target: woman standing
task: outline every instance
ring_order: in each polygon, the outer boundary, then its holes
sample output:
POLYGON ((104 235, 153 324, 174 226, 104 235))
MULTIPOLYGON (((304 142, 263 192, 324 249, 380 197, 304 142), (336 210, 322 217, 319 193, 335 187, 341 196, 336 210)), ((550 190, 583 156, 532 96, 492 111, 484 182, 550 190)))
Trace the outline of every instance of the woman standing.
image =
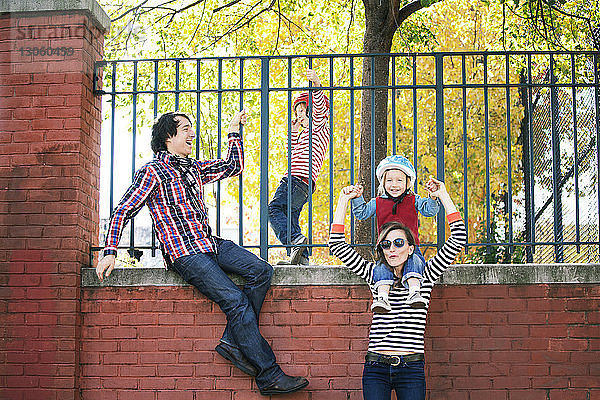
MULTIPOLYGON (((363 399, 368 400, 390 400, 392 388, 396 393, 397 400, 424 400, 426 393, 424 369, 424 333, 428 307, 421 309, 416 309, 407 304, 408 289, 401 287, 393 287, 390 292, 389 299, 392 309, 389 313, 373 315, 370 331, 369 342, 363 373, 363 399)), ((329 245, 332 252, 352 271, 367 281, 374 296, 375 294, 373 271, 377 263, 382 263, 390 269, 396 277, 401 277, 403 268, 407 259, 415 250, 415 239, 408 228, 397 222, 386 223, 381 228, 375 251, 376 261, 371 263, 363 258, 344 241, 344 226, 347 203, 358 194, 350 188, 344 188, 340 194, 331 229, 329 245)), ((443 182, 431 178, 425 186, 431 197, 439 199, 445 210, 451 233, 449 238, 435 256, 426 262, 421 291, 422 296, 429 302, 432 288, 437 280, 454 260, 466 243, 466 230, 460 214, 448 193, 443 182)))

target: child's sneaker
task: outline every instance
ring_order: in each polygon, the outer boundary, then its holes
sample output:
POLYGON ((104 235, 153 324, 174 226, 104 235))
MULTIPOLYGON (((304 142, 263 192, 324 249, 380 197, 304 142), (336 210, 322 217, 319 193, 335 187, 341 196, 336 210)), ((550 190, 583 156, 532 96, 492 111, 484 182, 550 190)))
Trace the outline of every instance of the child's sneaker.
POLYGON ((407 304, 413 308, 426 308, 427 304, 427 300, 421 296, 420 292, 415 292, 408 296, 408 297, 406 301, 407 304))
POLYGON ((371 310, 375 313, 387 313, 391 310, 391 306, 388 299, 382 296, 378 296, 374 301, 371 307, 371 310))
POLYGON ((291 250, 290 260, 290 264, 294 265, 298 265, 300 262, 308 241, 306 237, 301 235, 290 243, 295 246, 291 250))

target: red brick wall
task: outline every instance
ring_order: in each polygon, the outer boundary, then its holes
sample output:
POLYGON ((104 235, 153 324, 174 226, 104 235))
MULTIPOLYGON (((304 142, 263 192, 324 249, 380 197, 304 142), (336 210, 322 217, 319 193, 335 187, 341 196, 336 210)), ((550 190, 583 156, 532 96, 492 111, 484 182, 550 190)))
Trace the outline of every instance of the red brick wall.
POLYGON ((570 285, 474 286, 447 286, 438 288, 436 294, 438 298, 431 306, 427 334, 429 377, 432 399, 546 399, 557 400, 580 399, 600 399, 600 287, 596 285, 570 285))
MULTIPOLYGON (((600 288, 596 285, 560 285, 488 286, 465 285, 435 287, 426 334, 426 358, 429 399, 469 400, 576 399, 587 400, 600 398, 600 317, 600 288)), ((213 351, 224 328, 225 318, 216 306, 190 287, 141 287, 137 288, 85 288, 83 295, 82 373, 81 388, 85 399, 217 399, 240 400, 261 398, 253 381, 235 368, 213 351)), ((271 344, 285 372, 309 377, 310 384, 307 390, 285 398, 315 400, 361 399, 362 362, 367 345, 370 297, 367 287, 312 286, 308 287, 273 287, 268 295, 260 319, 262 333, 271 344)))
POLYGON ((92 95, 93 61, 100 59, 103 36, 85 15, 48 13, 44 16, 4 14, 0 18, 0 328, 2 339, 0 346, 0 399, 65 399, 78 397, 80 318, 80 273, 82 265, 89 265, 89 247, 97 241, 98 221, 99 144, 100 98, 92 95), (49 54, 47 48, 65 48, 64 54, 49 54))

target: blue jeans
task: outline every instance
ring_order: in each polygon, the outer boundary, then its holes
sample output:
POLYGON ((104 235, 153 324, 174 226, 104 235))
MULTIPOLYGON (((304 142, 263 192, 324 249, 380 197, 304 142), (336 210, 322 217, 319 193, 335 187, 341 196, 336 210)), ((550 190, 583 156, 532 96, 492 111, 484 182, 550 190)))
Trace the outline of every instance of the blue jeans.
POLYGON ((423 361, 416 361, 414 362, 402 362, 397 366, 393 366, 377 362, 366 362, 364 366, 362 380, 363 400, 390 400, 392 388, 396 393, 397 400, 424 400, 426 395, 426 387, 423 361))
POLYGON ((283 372, 277 363, 272 349, 259 332, 258 317, 266 294, 269 288, 273 272, 272 265, 229 240, 216 238, 217 253, 202 253, 180 257, 174 261, 173 268, 185 281, 193 285, 208 298, 218 304, 227 317, 227 324, 221 340, 240 349, 246 357, 258 370, 256 381, 259 388, 265 388, 281 377, 283 372), (226 272, 239 274, 246 282, 242 290, 227 276, 226 272))
MULTIPOLYGON (((417 278, 421 283, 423 280, 423 276, 425 264, 425 260, 421 252, 416 245, 412 255, 408 257, 403 268, 401 282, 405 288, 408 288, 407 280, 410 278, 417 278)), ((394 281, 394 273, 382 263, 380 261, 373 269, 373 280, 375 289, 384 284, 393 285, 394 281)))
MULTIPOLYGON (((307 202, 309 194, 309 187, 305 182, 295 176, 291 176, 291 212, 288 212, 288 177, 283 177, 277 189, 273 198, 268 206, 269 220, 271 226, 280 242, 285 245, 290 243, 302 235, 299 223, 299 218, 303 207, 307 202), (291 221, 291 228, 290 233, 288 236, 287 224, 288 216, 291 221)), ((306 248, 302 254, 306 257, 310 256, 306 248)), ((290 249, 288 246, 286 254, 290 255, 290 249)))

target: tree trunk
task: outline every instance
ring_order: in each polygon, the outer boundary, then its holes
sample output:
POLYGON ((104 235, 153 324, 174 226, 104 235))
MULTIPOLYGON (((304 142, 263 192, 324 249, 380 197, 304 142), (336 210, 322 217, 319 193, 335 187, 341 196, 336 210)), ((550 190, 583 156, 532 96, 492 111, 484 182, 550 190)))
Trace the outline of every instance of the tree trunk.
MULTIPOLYGON (((379 56, 366 56, 363 60, 363 71, 362 86, 387 86, 389 81, 389 71, 390 53, 394 34, 402 22, 413 13, 423 7, 419 1, 415 1, 399 9, 399 0, 364 0, 366 28, 363 43, 363 53, 368 54, 383 54, 379 56)), ((375 169, 380 160, 387 156, 387 125, 388 103, 388 89, 366 89, 362 94, 359 174, 358 181, 364 188, 364 196, 366 200, 371 197, 371 184, 374 183, 374 194, 378 183, 375 174, 375 169)), ((377 238, 372 236, 371 223, 370 219, 357 224, 356 230, 357 238, 357 243, 371 243, 377 238)), ((358 248, 364 257, 370 252, 364 248, 358 248)))

